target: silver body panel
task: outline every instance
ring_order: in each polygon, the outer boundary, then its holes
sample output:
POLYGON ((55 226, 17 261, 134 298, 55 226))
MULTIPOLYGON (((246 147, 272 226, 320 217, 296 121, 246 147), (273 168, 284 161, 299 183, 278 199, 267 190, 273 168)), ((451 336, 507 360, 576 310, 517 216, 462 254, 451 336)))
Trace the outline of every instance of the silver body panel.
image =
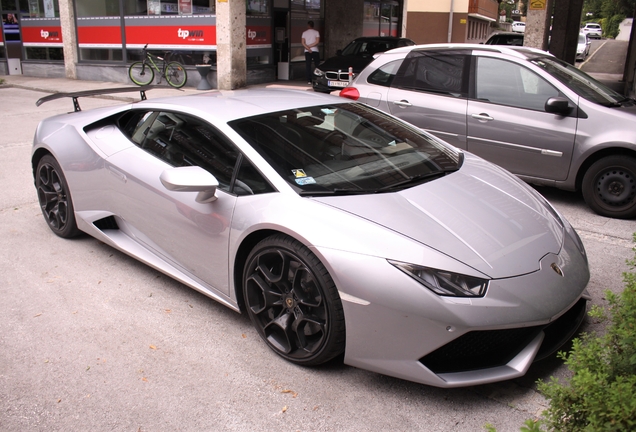
POLYGON ((229 138, 269 181, 276 192, 238 197, 217 189, 214 202, 198 203, 196 192, 169 191, 159 178, 172 167, 136 146, 113 125, 84 131, 86 125, 130 109, 131 105, 68 114, 47 119, 37 128, 32 155, 52 154, 59 162, 69 185, 79 229, 238 311, 241 305, 234 274, 242 265, 238 252, 248 237, 262 231, 285 233, 310 248, 326 267, 334 281, 344 306, 346 329, 345 364, 425 384, 452 387, 486 383, 523 375, 535 358, 544 336, 540 332, 507 364, 476 371, 467 370, 451 373, 433 373, 418 360, 468 332, 548 325, 584 297, 589 275, 586 257, 575 231, 536 192, 507 172, 468 153, 460 170, 441 178, 396 193, 312 198, 299 196, 275 170, 226 123, 231 120, 266 112, 327 103, 348 103, 340 98, 303 92, 247 91, 237 92, 214 92, 198 96, 143 101, 133 107, 186 112, 209 122, 229 138), (491 280, 486 296, 479 298, 452 298, 437 295, 389 263, 389 259, 491 280), (99 228, 93 223, 109 216, 115 219, 118 229, 99 228), (550 266, 558 265, 564 276, 558 275, 550 266))

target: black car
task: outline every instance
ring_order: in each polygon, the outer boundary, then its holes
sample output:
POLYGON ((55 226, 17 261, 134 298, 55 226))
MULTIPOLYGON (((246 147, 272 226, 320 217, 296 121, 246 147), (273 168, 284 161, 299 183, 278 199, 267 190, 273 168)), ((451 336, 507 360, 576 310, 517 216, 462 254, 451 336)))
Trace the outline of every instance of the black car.
POLYGON ((519 46, 523 46, 524 37, 524 33, 510 32, 499 32, 491 35, 485 44, 490 45, 498 45, 519 46))
POLYGON ((351 42, 342 50, 337 50, 337 56, 328 59, 322 63, 314 70, 313 77, 313 89, 318 92, 328 92, 346 87, 349 83, 349 69, 351 66, 353 73, 352 78, 369 64, 373 59, 374 54, 386 51, 395 48, 415 45, 415 42, 407 38, 389 37, 360 37, 351 42))

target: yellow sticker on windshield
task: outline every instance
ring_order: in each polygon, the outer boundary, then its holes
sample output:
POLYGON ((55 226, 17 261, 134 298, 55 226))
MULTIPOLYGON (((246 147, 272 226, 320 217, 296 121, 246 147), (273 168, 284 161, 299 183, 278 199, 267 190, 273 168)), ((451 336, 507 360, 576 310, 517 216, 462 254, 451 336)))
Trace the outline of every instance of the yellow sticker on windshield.
POLYGON ((295 178, 300 178, 307 177, 307 174, 301 169, 295 169, 291 171, 294 174, 295 178))

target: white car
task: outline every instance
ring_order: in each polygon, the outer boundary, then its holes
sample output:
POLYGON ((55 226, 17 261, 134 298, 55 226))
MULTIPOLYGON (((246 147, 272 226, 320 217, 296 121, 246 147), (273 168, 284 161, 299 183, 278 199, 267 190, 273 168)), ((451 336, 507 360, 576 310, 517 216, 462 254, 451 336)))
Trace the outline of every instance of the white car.
MULTIPOLYGON (((342 98, 305 91, 253 89, 157 99, 55 116, 42 121, 35 132, 32 160, 34 180, 44 219, 52 232, 65 239, 84 232, 170 276, 233 309, 248 315, 265 344, 281 357, 300 366, 318 365, 342 355, 346 364, 440 388, 475 385, 523 376, 533 362, 554 352, 573 335, 585 316, 589 270, 584 245, 570 224, 538 193, 504 170, 371 107, 342 98)), ((50 238, 45 248, 73 248, 75 243, 50 238)), ((76 99, 100 91, 52 95, 43 99, 68 96, 76 99)))
POLYGON ((600 24, 596 23, 586 23, 586 25, 582 28, 581 32, 585 34, 590 38, 596 38, 600 39, 602 36, 602 28, 600 24))
POLYGON ((515 21, 512 24, 512 31, 515 32, 520 33, 524 33, 525 31, 525 22, 515 21))
POLYGON ((587 57, 589 55, 591 42, 588 37, 585 33, 580 33, 578 37, 578 42, 577 47, 576 58, 577 62, 579 60, 584 61, 587 57))

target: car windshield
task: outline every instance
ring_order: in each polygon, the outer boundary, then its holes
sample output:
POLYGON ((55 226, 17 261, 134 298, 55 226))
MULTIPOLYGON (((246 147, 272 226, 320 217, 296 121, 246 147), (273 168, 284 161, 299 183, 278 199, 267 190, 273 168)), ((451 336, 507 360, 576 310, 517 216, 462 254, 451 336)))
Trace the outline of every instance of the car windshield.
POLYGON ((585 35, 583 34, 579 34, 578 43, 581 44, 585 44, 587 43, 587 39, 585 35))
POLYGON ((463 154, 410 126, 374 109, 358 103, 315 106, 272 113, 232 121, 228 124, 235 130, 263 156, 274 169, 302 195, 351 194, 387 192, 398 190, 433 180, 459 169, 463 158, 463 154))
POLYGON ((342 52, 342 56, 361 55, 372 55, 379 52, 383 52, 396 47, 396 43, 388 40, 357 40, 359 41, 354 41, 347 45, 342 52))
POLYGON ((625 97, 614 91, 585 73, 567 63, 552 57, 539 57, 530 61, 543 69, 581 97, 598 104, 610 107, 620 106, 621 102, 625 102, 625 97))

